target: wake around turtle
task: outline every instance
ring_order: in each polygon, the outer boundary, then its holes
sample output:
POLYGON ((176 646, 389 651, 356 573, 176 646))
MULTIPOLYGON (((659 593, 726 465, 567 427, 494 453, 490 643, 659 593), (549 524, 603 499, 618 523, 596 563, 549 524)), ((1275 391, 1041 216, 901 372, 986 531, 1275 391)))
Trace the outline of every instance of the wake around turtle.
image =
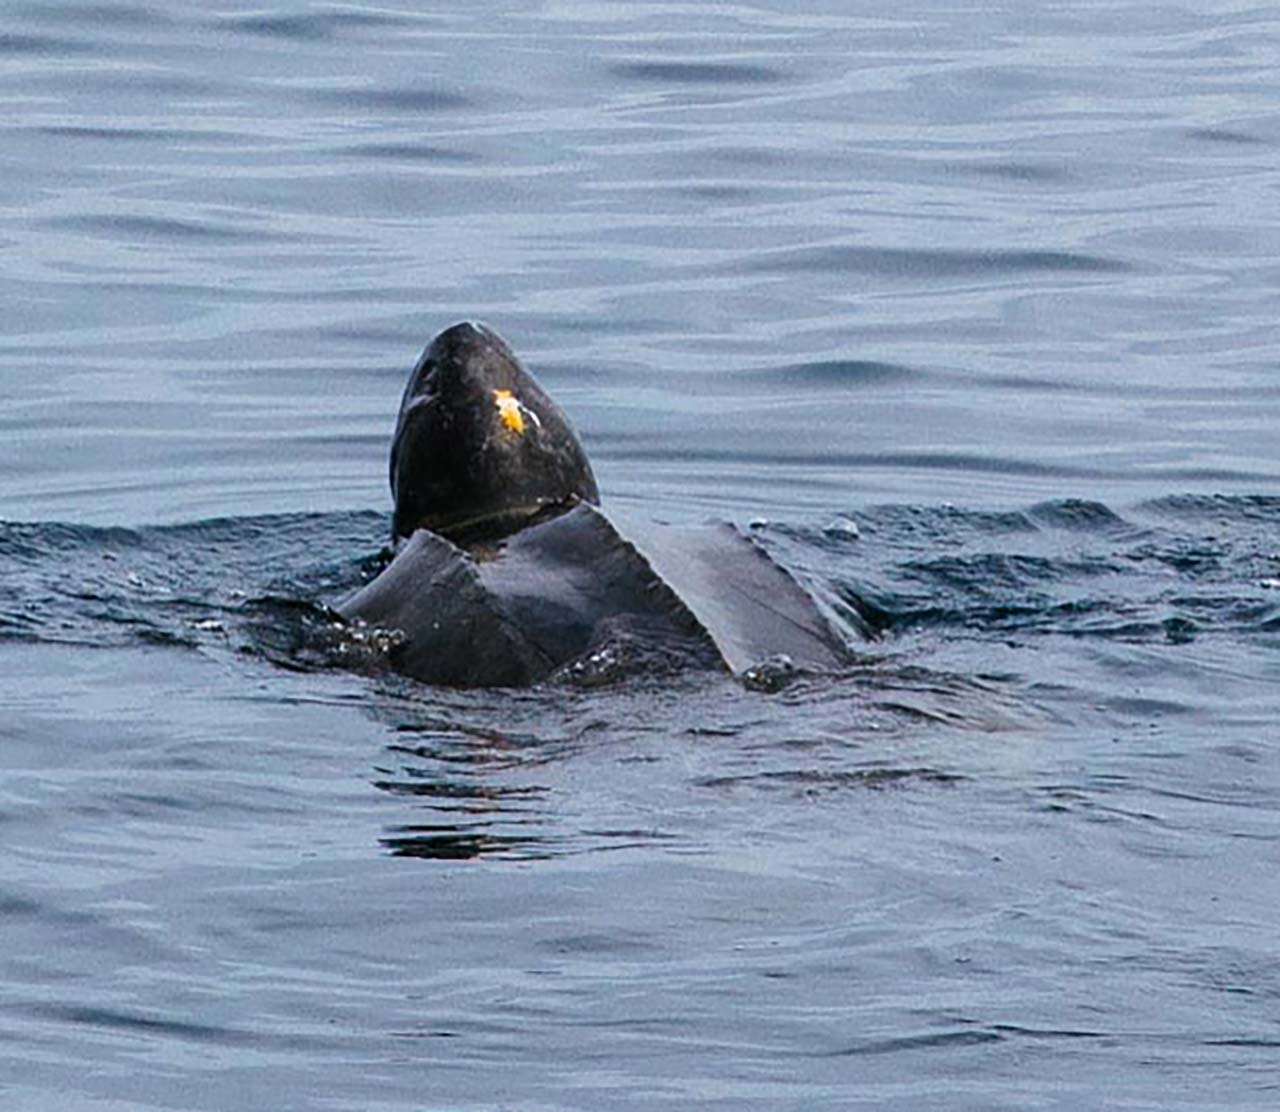
POLYGON ((835 671, 849 664, 848 638, 869 632, 837 620, 749 538, 727 524, 691 529, 616 521, 601 510, 595 476, 569 421, 496 332, 469 321, 447 328, 430 343, 412 373, 402 399, 390 456, 395 556, 376 578, 337 608, 345 620, 393 632, 391 661, 396 669, 425 683, 454 686, 520 686, 550 679, 607 680, 640 669, 695 665, 747 673, 770 661, 805 671, 835 671))

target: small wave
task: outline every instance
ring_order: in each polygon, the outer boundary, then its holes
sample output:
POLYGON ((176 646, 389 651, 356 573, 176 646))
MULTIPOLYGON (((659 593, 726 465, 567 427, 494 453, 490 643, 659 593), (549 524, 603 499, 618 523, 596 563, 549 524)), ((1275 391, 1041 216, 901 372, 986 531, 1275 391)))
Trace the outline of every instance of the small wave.
POLYGON ((1225 525, 1248 524, 1280 525, 1280 496, 1271 495, 1179 494, 1146 501, 1140 504, 1140 509, 1167 520, 1178 522, 1214 522, 1225 525))
POLYGON ((949 507, 887 506, 846 513, 857 532, 847 536, 808 531, 782 531, 788 542, 805 544, 815 571, 892 635, 930 631, 931 636, 987 637, 1064 635, 1101 641, 1183 645, 1209 637, 1250 637, 1271 632, 1280 603, 1274 585, 1280 582, 1280 546, 1274 541, 1280 498, 1191 496, 1164 499, 1121 514, 1105 504, 1085 499, 1059 499, 1004 513, 981 513, 949 507), (1202 533, 1208 521, 1214 533, 1202 533))
MULTIPOLYGON (((1272 636, 1280 623, 1280 546, 1275 541, 1280 498, 1177 496, 1145 504, 1123 515, 1103 503, 1084 499, 1054 500, 1019 510, 979 512, 948 506, 886 506, 845 512, 852 529, 833 533, 819 527, 776 526, 757 530, 758 539, 781 563, 809 581, 820 599, 888 636, 876 649, 891 651, 895 639, 908 636, 941 645, 960 637, 979 643, 1013 637, 1067 636, 1111 644, 1186 645, 1214 638, 1272 636)), ((164 527, 102 528, 63 523, 0 523, 0 639, 101 645, 158 644, 204 649, 247 651, 291 669, 334 669, 383 675, 396 646, 374 632, 362 638, 336 623, 328 607, 359 587, 380 565, 386 530, 385 515, 370 512, 217 518, 164 527)))
POLYGON ((106 528, 54 522, 0 524, 0 637, 102 646, 139 643, 196 646, 226 643, 227 632, 253 620, 247 600, 276 592, 302 599, 354 589, 361 579, 365 556, 379 548, 386 529, 385 516, 373 513, 272 515, 218 519, 136 529, 106 528))
POLYGON ((832 1052, 827 1056, 864 1056, 897 1053, 907 1050, 938 1049, 973 1046, 1002 1041, 1005 1036, 997 1030, 979 1028, 934 1032, 925 1034, 866 1039, 844 1049, 832 1052))
POLYGON ((1072 531, 1111 534, 1131 531, 1134 527, 1103 503, 1082 499, 1062 499, 1042 502, 1032 506, 1026 513, 1033 522, 1047 527, 1072 531))

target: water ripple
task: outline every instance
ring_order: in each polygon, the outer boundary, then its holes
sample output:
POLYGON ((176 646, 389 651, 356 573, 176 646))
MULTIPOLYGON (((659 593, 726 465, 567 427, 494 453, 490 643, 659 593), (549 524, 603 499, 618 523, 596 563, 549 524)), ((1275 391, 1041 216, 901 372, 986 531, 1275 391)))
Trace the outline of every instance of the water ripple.
POLYGON ((25 33, 0 33, 0 56, 8 55, 18 57, 24 56, 47 57, 87 53, 94 49, 89 44, 80 40, 59 36, 25 33))
POLYGON ((228 17, 222 21, 225 26, 240 32, 295 41, 314 41, 335 39, 356 31, 372 30, 405 25, 415 21, 412 16, 380 11, 350 9, 352 10, 313 11, 302 14, 262 14, 228 17))
POLYGON ((836 1108, 1152 1106, 1166 1091, 1187 1107, 1264 1106, 1274 1093, 1280 593, 1276 12, 1264 5, 1030 0, 1015 4, 641 4, 604 0, 422 5, 411 0, 11 0, 0 23, 0 243, 4 244, 0 472, 0 527, 0 984, 0 1076, 6 1107, 237 1108, 256 1090, 304 1107, 387 1108, 462 1107, 836 1108), (292 651, 374 567, 387 536, 386 446, 406 373, 435 330, 475 316, 503 331, 584 434, 609 507, 676 521, 731 517, 834 607, 870 615, 880 631, 847 674, 764 693, 706 674, 598 691, 445 692, 292 651))
POLYGON ((755 369, 736 373, 729 384, 734 386, 751 381, 773 383, 790 388, 811 387, 853 387, 873 389, 885 386, 920 382, 928 378, 927 374, 916 369, 896 364, 871 360, 817 360, 755 369))
POLYGON ((785 80, 785 74, 779 69, 765 65, 723 62, 662 62, 647 61, 615 64, 609 67, 611 74, 625 79, 665 84, 713 84, 718 85, 767 84, 785 80))
POLYGON ((94 1027, 117 1032, 167 1037, 204 1044, 236 1046, 259 1046, 263 1040, 263 1033, 244 1031, 229 1027, 161 1017, 157 1015, 98 1006, 79 1004, 43 1003, 11 1006, 9 1010, 20 1011, 36 1019, 94 1027))
POLYGON ((140 243, 183 241, 201 241, 230 243, 250 240, 283 241, 298 238, 280 233, 234 226, 225 221, 137 215, 101 214, 51 218, 47 223, 51 227, 81 232, 109 239, 140 243))
POLYGON ((428 142, 406 142, 360 143, 336 148, 340 153, 361 158, 370 158, 395 162, 418 162, 430 164, 473 163, 481 160, 480 156, 462 149, 444 146, 428 142))
POLYGON ((423 87, 411 85, 388 87, 361 85, 348 85, 340 88, 327 87, 305 90, 303 95, 312 100, 364 111, 411 114, 427 114, 457 112, 478 107, 479 102, 475 95, 436 87, 423 87))
POLYGON ((1079 253, 1047 250, 988 249, 982 250, 886 248, 832 245, 762 253, 735 266, 750 270, 786 273, 815 272, 846 272, 927 281, 942 280, 960 276, 987 276, 1030 272, 1095 273, 1124 273, 1133 269, 1130 264, 1105 257, 1079 253))

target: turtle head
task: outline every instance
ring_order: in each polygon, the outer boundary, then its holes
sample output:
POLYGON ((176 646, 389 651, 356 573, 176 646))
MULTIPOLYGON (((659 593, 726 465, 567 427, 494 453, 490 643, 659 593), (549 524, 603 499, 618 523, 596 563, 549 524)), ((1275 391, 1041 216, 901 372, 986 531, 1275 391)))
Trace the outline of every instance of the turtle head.
POLYGON ((503 339, 484 325, 467 322, 454 325, 436 336, 419 359, 404 392, 391 449, 390 478, 394 501, 393 538, 397 541, 424 527, 454 540, 504 535, 552 507, 568 507, 580 501, 598 503, 599 495, 590 464, 566 416, 526 370, 503 339))

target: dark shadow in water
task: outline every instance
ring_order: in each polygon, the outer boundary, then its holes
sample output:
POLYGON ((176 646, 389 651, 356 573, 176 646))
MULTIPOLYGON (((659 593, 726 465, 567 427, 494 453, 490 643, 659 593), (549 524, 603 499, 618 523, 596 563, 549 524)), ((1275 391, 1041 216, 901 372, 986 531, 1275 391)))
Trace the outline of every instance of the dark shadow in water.
POLYGON ((790 388, 803 386, 826 387, 880 387, 922 381, 930 377, 927 373, 899 364, 868 360, 823 360, 779 365, 738 371, 724 379, 724 386, 736 389, 741 383, 756 381, 772 383, 790 388))
POLYGON ((910 1050, 935 1049, 975 1046, 1002 1041, 1003 1035, 992 1029, 960 1029, 923 1034, 882 1038, 868 1038, 843 1049, 831 1052, 824 1056, 836 1057, 881 1055, 910 1050))
POLYGON ((46 2, 34 2, 11 5, 5 4, 7 12, 33 22, 66 24, 71 26, 102 27, 108 26, 129 27, 162 24, 170 21, 169 13, 161 7, 123 3, 50 3, 46 2))
MULTIPOLYGON (((261 141, 245 134, 227 131, 206 131, 158 126, 145 128, 126 127, 66 126, 41 126, 32 129, 40 134, 59 139, 80 140, 102 142, 161 142, 174 145, 195 144, 246 145, 261 141)), ((60 218, 65 222, 74 218, 60 218)), ((75 226, 64 222, 62 226, 75 226)), ((94 219, 82 216, 81 220, 94 219)))
POLYGON ((474 163, 483 161, 480 155, 455 148, 444 147, 426 142, 406 142, 361 143, 336 148, 336 153, 347 156, 398 162, 407 162, 431 164, 474 163))
POLYGON ((220 24, 242 33, 299 41, 329 40, 364 29, 411 24, 417 22, 413 17, 383 12, 348 10, 326 11, 322 10, 296 15, 259 14, 233 17, 220 20, 220 24))
POLYGON ((1258 145, 1267 145, 1267 140, 1238 130, 1216 127, 1188 128, 1185 133, 1189 138, 1214 143, 1251 146, 1258 145))
POLYGON ((614 76, 630 80, 667 84, 762 84, 786 80, 785 74, 774 68, 761 65, 709 62, 636 62, 611 65, 609 70, 614 76))
POLYGON ((113 214, 53 218, 45 222, 48 226, 76 231, 120 242, 141 243, 196 241, 234 243, 269 241, 281 242, 296 241, 299 237, 266 231, 259 224, 236 226, 208 221, 148 216, 125 216, 113 214))
POLYGON ((42 1003, 18 1008, 29 1015, 58 1022, 90 1026, 133 1035, 159 1036, 203 1044, 230 1046, 261 1046, 264 1040, 264 1033, 237 1030, 226 1027, 160 1018, 155 1016, 95 1006, 52 1003, 42 1003))
POLYGON ((424 114, 479 109, 479 104, 475 98, 451 91, 426 87, 356 87, 343 89, 330 88, 307 90, 302 94, 308 98, 342 107, 380 113, 424 114))
POLYGON ((21 57, 25 56, 46 57, 71 54, 81 54, 94 50, 88 44, 67 38, 40 34, 0 34, 0 57, 10 56, 21 57))
POLYGON ((1073 181, 1073 176, 1065 165, 1004 160, 984 160, 980 161, 964 161, 948 163, 946 169, 952 173, 1002 179, 1022 185, 1032 184, 1063 185, 1073 181))

